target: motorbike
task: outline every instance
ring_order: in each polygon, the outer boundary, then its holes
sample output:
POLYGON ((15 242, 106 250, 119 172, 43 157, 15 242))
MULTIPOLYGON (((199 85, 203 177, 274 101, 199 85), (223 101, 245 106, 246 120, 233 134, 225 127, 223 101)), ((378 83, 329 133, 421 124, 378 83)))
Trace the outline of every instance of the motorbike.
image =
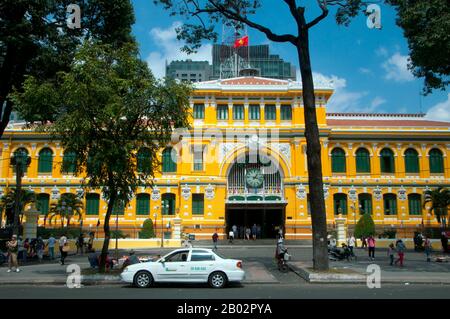
POLYGON ((285 273, 289 271, 289 267, 288 266, 287 261, 289 261, 291 256, 288 253, 287 249, 285 248, 281 250, 277 257, 277 264, 279 271, 285 273))
POLYGON ((328 255, 330 260, 334 261, 338 261, 346 259, 348 261, 352 258, 356 258, 349 248, 344 244, 343 243, 342 248, 338 248, 335 246, 328 246, 328 255))

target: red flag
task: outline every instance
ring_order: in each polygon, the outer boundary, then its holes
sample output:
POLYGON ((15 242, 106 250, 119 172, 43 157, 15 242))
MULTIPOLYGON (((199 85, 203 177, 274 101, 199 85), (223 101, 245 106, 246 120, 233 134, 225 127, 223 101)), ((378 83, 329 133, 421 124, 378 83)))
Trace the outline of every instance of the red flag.
POLYGON ((234 47, 235 48, 237 48, 243 46, 248 46, 248 36, 245 36, 239 39, 235 40, 234 47))

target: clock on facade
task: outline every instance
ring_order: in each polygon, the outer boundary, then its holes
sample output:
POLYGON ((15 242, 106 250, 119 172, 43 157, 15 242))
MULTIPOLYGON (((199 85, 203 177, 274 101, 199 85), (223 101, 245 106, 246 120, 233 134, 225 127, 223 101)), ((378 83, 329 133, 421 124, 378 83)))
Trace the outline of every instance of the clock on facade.
POLYGON ((251 169, 247 172, 246 177, 246 181, 248 185, 249 186, 253 188, 259 188, 263 185, 264 177, 260 170, 258 169, 251 169))

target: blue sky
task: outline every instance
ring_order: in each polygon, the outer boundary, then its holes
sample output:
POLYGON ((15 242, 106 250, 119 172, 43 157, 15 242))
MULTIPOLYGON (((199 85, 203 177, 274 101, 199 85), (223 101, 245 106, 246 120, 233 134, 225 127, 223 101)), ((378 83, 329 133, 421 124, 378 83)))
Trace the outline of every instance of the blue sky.
MULTIPOLYGON (((450 92, 446 91, 437 91, 427 96, 420 96, 423 83, 422 79, 415 79, 406 67, 408 55, 407 43, 400 28, 395 25, 395 12, 390 7, 382 6, 382 30, 370 29, 366 26, 366 17, 362 15, 354 19, 349 27, 338 26, 331 14, 323 21, 311 30, 310 39, 310 46, 313 71, 316 78, 322 77, 333 80, 336 91, 329 104, 329 111, 342 112, 393 112, 410 113, 425 112, 429 118, 450 121, 450 92)), ((151 0, 132 0, 135 9, 136 23, 132 29, 140 46, 141 58, 147 61, 156 76, 164 76, 164 62, 178 59, 211 60, 211 43, 205 43, 197 54, 188 56, 179 50, 183 44, 176 39, 174 28, 184 21, 179 17, 169 17, 169 13, 159 6, 155 6, 151 0)), ((279 33, 294 32, 294 24, 285 4, 279 0, 263 0, 263 6, 252 19, 269 27, 279 33)), ((299 67, 295 48, 289 44, 274 43, 267 40, 263 34, 249 29, 250 44, 269 44, 272 52, 299 67)), ((315 0, 306 0, 307 12, 310 19, 319 13, 315 0)), ((217 31, 221 31, 220 25, 217 31)))

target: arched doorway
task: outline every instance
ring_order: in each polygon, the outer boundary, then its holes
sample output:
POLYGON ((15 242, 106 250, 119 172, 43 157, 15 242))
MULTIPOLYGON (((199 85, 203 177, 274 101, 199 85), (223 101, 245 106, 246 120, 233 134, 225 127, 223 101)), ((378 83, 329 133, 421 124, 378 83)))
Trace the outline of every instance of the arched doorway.
POLYGON ((286 202, 284 198, 282 171, 276 161, 271 157, 267 155, 250 155, 247 153, 236 159, 230 167, 227 178, 226 222, 227 232, 236 224, 238 231, 237 237, 243 239, 245 235, 245 229, 250 227, 252 234, 256 227, 257 238, 275 238, 280 227, 284 229, 285 211, 286 202))

